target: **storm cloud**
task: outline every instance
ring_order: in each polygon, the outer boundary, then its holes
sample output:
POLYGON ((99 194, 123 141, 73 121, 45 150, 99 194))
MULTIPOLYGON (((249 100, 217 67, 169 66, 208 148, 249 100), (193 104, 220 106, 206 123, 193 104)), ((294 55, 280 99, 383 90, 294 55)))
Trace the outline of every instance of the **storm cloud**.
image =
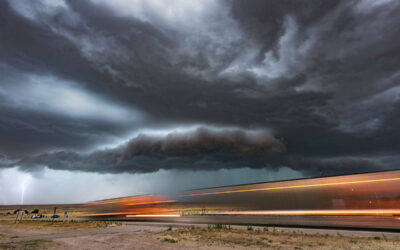
POLYGON ((0 167, 18 166, 25 171, 33 172, 44 166, 54 169, 108 173, 131 172, 147 173, 162 169, 205 170, 229 169, 242 167, 276 169, 287 167, 311 176, 351 173, 398 168, 400 148, 400 4, 396 1, 217 1, 210 0, 190 1, 118 1, 104 0, 76 1, 72 0, 40 1, 9 0, 0 2, 0 167), (194 128, 182 132, 180 128, 194 128))
POLYGON ((203 127, 199 127, 180 132, 173 132, 162 135, 155 135, 140 133, 126 143, 114 148, 100 150, 87 154, 78 154, 73 152, 63 151, 39 155, 34 157, 28 158, 16 163, 23 169, 42 166, 54 169, 105 172, 115 173, 122 172, 151 172, 163 169, 176 169, 209 170, 213 169, 243 167, 262 168, 266 166, 266 162, 269 153, 281 153, 285 151, 285 145, 264 131, 245 131, 234 129, 217 130, 203 127))

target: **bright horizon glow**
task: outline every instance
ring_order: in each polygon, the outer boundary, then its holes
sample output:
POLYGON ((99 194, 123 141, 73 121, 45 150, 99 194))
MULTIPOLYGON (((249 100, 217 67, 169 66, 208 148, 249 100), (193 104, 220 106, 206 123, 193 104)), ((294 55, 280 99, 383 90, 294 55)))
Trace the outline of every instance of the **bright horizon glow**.
POLYGON ((45 167, 29 173, 16 167, 11 168, 0 169, 0 190, 4 190, 2 196, 0 196, 0 205, 13 205, 21 203, 21 186, 27 175, 31 175, 25 187, 23 198, 24 204, 40 204, 63 203, 70 204, 97 201, 119 197, 157 193, 161 191, 171 191, 171 195, 179 191, 210 186, 217 181, 224 185, 232 185, 246 183, 247 181, 254 182, 281 180, 287 178, 305 178, 300 173, 287 168, 283 168, 278 171, 268 170, 264 169, 260 170, 245 168, 233 169, 234 170, 196 171, 194 172, 173 170, 169 171, 165 170, 161 170, 153 173, 133 174, 116 174, 106 173, 76 172, 64 170, 56 170, 45 167))
POLYGON ((75 82, 69 81, 49 75, 47 76, 41 76, 26 74, 20 82, 13 82, 0 87, 0 95, 2 96, 12 104, 17 107, 34 111, 43 112, 72 117, 87 119, 104 120, 117 122, 135 122, 143 119, 143 114, 137 110, 131 107, 124 106, 113 100, 109 100, 102 96, 91 92, 85 89, 75 82))

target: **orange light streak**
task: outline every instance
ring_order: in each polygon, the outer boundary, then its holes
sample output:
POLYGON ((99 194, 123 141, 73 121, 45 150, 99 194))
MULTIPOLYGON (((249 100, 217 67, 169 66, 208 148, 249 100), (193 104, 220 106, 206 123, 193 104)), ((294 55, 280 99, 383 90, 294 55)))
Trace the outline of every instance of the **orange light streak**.
POLYGON ((87 216, 106 216, 119 215, 123 215, 130 214, 130 212, 113 212, 109 213, 102 213, 90 214, 85 215, 87 216))
POLYGON ((201 214, 218 215, 383 215, 388 215, 392 216, 394 214, 400 214, 400 209, 387 209, 382 210, 374 209, 369 209, 367 210, 288 210, 278 211, 280 210, 272 211, 233 211, 213 212, 197 213, 193 213, 193 215, 201 214))
POLYGON ((105 205, 109 204, 126 205, 141 205, 154 204, 161 203, 176 202, 172 200, 167 200, 167 196, 157 195, 147 195, 145 196, 125 197, 121 198, 111 199, 99 201, 97 201, 87 204, 90 205, 105 205))
POLYGON ((180 217, 180 215, 176 214, 140 214, 138 215, 126 215, 126 217, 153 217, 180 217))
POLYGON ((129 203, 124 203, 123 205, 135 206, 138 205, 148 205, 155 204, 170 203, 175 202, 175 200, 168 200, 166 201, 161 201, 145 202, 129 203))
POLYGON ((389 178, 387 179, 363 180, 357 181, 338 182, 332 183, 327 183, 309 184, 305 185, 285 186, 273 187, 265 188, 238 190, 223 191, 215 192, 204 193, 194 194, 179 195, 179 197, 197 196, 212 195, 235 193, 247 192, 276 190, 287 189, 303 188, 312 187, 330 186, 339 185, 352 184, 371 183, 376 182, 395 181, 399 181, 400 179, 400 178, 389 178))

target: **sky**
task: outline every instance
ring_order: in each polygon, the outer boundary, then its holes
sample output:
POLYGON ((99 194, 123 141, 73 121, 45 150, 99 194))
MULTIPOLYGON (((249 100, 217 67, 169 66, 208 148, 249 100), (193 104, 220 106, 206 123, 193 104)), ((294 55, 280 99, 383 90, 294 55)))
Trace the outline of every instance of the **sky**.
POLYGON ((130 195, 178 191, 192 188, 398 169, 400 158, 400 2, 387 0, 300 1, 148 0, 2 0, 0 4, 0 204, 70 203, 130 195))

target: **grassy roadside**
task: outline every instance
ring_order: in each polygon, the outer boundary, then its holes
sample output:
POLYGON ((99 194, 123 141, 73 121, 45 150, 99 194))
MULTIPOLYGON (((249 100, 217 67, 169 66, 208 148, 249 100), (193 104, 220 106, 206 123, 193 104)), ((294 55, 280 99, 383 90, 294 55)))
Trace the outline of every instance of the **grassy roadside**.
POLYGON ((274 228, 254 228, 250 226, 244 229, 233 229, 227 226, 218 224, 216 225, 211 225, 207 228, 199 228, 195 227, 189 228, 180 228, 166 231, 155 235, 156 239, 162 242, 161 244, 169 244, 174 243, 175 247, 193 246, 198 247, 217 248, 235 247, 233 248, 278 249, 367 249, 399 249, 400 244, 400 240, 396 239, 387 239, 384 235, 371 237, 350 236, 321 234, 308 234, 301 232, 288 232, 275 230, 274 228))
POLYGON ((68 210, 68 217, 74 219, 82 216, 90 212, 90 208, 86 206, 77 204, 73 206, 69 205, 26 205, 16 206, 18 205, 12 206, 0 206, 0 218, 15 218, 14 212, 19 209, 23 211, 29 212, 30 214, 24 215, 23 219, 29 218, 33 215, 40 214, 50 219, 54 212, 54 208, 57 208, 56 212, 61 218, 64 217, 64 212, 68 210), (38 213, 33 213, 31 212, 38 209, 38 213))
POLYGON ((2 240, 6 240, 10 238, 10 236, 6 235, 0 233, 0 242, 2 240))
POLYGON ((20 228, 35 230, 44 231, 64 231, 84 229, 103 227, 109 227, 120 226, 121 224, 120 222, 104 221, 106 222, 90 221, 76 221, 72 220, 63 222, 65 221, 56 220, 53 222, 50 220, 27 220, 15 223, 14 221, 8 220, 0 220, 0 226, 6 226, 20 228))

